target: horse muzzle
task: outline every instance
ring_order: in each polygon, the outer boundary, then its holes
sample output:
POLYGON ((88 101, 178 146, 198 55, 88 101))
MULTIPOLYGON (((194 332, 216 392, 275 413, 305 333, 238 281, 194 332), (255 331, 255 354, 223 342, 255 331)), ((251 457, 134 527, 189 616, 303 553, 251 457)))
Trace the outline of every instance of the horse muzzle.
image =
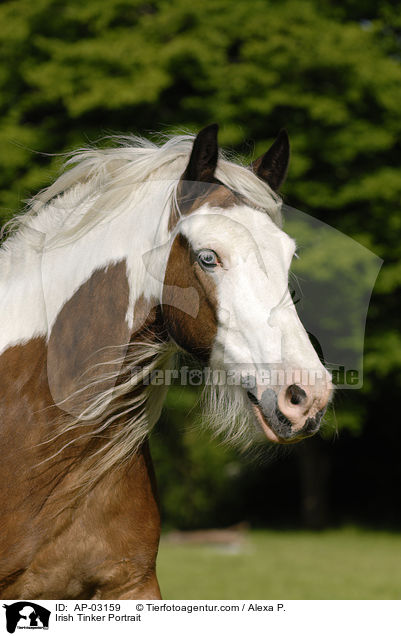
POLYGON ((267 439, 272 442, 284 444, 297 442, 316 433, 319 429, 320 425, 333 391, 331 383, 314 387, 307 387, 302 385, 294 384, 281 388, 277 393, 271 388, 266 388, 259 397, 257 389, 247 392, 255 417, 267 439))

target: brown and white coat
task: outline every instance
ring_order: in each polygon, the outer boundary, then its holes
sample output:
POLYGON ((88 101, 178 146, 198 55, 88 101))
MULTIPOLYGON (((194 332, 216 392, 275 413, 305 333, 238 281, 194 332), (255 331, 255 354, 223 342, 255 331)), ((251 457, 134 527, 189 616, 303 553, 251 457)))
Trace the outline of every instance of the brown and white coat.
POLYGON ((282 132, 270 150, 249 169, 218 157, 217 126, 209 126, 196 137, 174 138, 160 147, 141 140, 110 150, 90 150, 73 156, 71 169, 32 202, 30 211, 20 219, 20 226, 0 250, 0 442, 1 518, 0 594, 1 598, 158 598, 160 594, 155 572, 160 526, 155 481, 146 438, 159 417, 166 389, 148 382, 151 372, 171 365, 174 352, 183 349, 214 369, 236 370, 254 381, 252 390, 242 384, 221 388, 213 393, 212 408, 215 425, 227 438, 247 443, 263 435, 273 442, 292 442, 314 432, 332 392, 330 378, 320 362, 297 315, 287 289, 288 272, 296 244, 280 228, 280 200, 276 193, 285 176, 289 155, 288 137, 282 132), (285 371, 285 381, 262 384, 262 370, 285 371), (311 372, 316 380, 310 384, 299 381, 299 370, 311 372))

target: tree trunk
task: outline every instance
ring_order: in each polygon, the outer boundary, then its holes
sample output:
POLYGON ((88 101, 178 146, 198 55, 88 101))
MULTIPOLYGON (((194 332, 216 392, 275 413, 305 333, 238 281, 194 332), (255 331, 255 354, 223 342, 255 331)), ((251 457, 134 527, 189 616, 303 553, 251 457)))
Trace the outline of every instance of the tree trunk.
POLYGON ((327 526, 329 522, 328 483, 330 471, 330 458, 326 448, 326 444, 319 436, 315 436, 298 445, 297 451, 299 463, 301 494, 301 512, 302 522, 305 527, 312 529, 321 529, 327 526))

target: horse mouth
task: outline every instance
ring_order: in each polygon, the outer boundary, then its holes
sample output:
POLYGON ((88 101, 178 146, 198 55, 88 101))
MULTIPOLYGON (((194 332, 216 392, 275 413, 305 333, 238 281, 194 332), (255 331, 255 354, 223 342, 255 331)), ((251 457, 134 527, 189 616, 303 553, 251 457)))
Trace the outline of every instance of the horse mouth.
MULTIPOLYGON (((255 404, 252 404, 252 409, 259 426, 266 437, 268 441, 275 443, 281 443, 281 441, 277 434, 274 431, 262 413, 260 407, 255 404)), ((283 440, 284 444, 286 442, 283 440)))
POLYGON ((271 424, 262 411, 258 401, 252 393, 248 392, 247 394, 252 404, 252 410, 259 427, 269 442, 277 444, 292 444, 297 442, 304 438, 310 435, 294 435, 290 437, 283 437, 278 434, 274 428, 274 424, 271 424))
POLYGON ((299 439, 284 439, 281 437, 279 437, 263 414, 259 406, 253 403, 252 405, 252 409, 260 428, 269 442, 280 444, 288 444, 293 443, 299 439))

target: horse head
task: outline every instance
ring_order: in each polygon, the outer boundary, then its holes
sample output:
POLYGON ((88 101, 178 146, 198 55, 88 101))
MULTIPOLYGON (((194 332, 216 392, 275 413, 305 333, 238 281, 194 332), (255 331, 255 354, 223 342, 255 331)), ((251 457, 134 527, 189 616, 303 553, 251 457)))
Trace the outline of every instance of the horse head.
POLYGON ((202 130, 194 141, 190 157, 177 189, 177 206, 171 217, 171 246, 165 272, 163 296, 163 312, 166 328, 171 338, 184 350, 192 354, 204 365, 226 373, 225 377, 238 377, 224 386, 226 417, 232 409, 242 422, 240 434, 247 436, 245 428, 258 429, 272 442, 285 443, 296 441, 316 432, 333 391, 330 376, 322 364, 298 316, 288 285, 289 270, 296 248, 294 240, 284 232, 264 209, 281 204, 277 192, 285 178, 289 161, 289 140, 286 132, 282 131, 269 150, 250 166, 247 187, 265 188, 265 207, 255 207, 252 196, 241 194, 220 179, 217 125, 212 125, 202 130), (194 313, 192 296, 188 294, 188 304, 177 303, 177 290, 196 290, 197 307, 194 313))

